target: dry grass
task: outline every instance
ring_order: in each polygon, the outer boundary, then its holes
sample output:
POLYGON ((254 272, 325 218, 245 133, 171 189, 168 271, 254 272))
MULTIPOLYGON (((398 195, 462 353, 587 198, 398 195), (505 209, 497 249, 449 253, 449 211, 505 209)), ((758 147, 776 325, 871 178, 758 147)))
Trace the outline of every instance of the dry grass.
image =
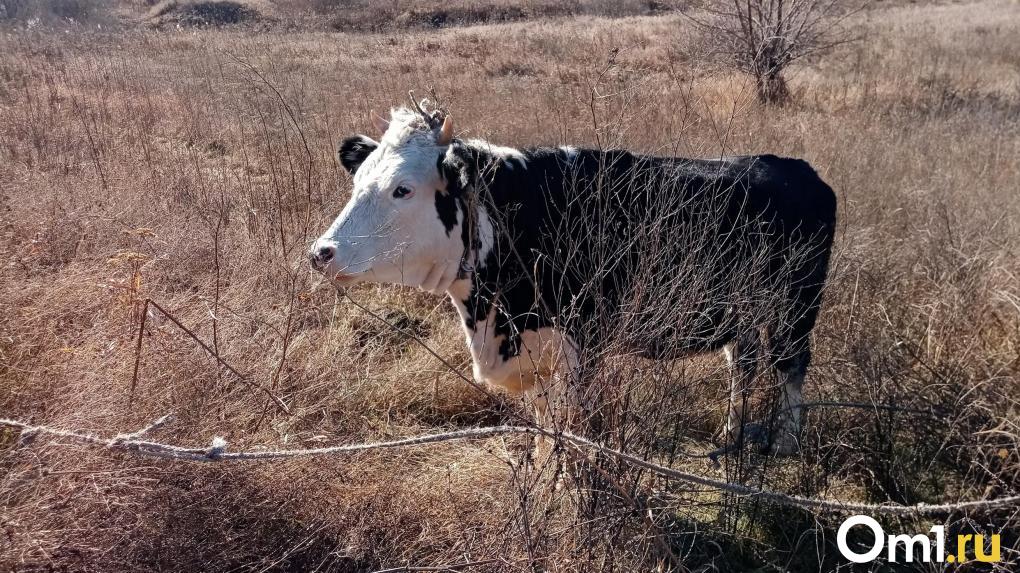
MULTIPOLYGON (((160 436, 174 442, 199 442, 221 434, 237 445, 325 445, 508 420, 514 403, 495 407, 416 345, 396 335, 318 283, 304 264, 305 247, 338 212, 351 183, 333 159, 335 141, 353 131, 371 131, 368 112, 401 103, 407 89, 436 85, 464 133, 511 145, 594 144, 590 90, 615 48, 621 49, 594 105, 602 142, 648 152, 694 155, 771 152, 808 158, 841 196, 840 235, 807 388, 809 400, 873 401, 933 411, 929 418, 894 411, 818 410, 810 415, 806 449, 800 459, 730 461, 728 475, 802 494, 880 501, 926 502, 1014 493, 1020 482, 1018 395, 1020 388, 1020 198, 1020 58, 1011 45, 1020 32, 1020 6, 1010 1, 880 7, 861 16, 867 40, 793 70, 794 104, 762 110, 745 78, 701 66, 685 20, 675 15, 608 18, 592 16, 378 35, 232 31, 0 32, 0 354, 0 412, 7 416, 104 432, 132 430, 171 410, 180 420, 160 436), (138 385, 131 378, 142 302, 151 297, 211 345, 246 377, 285 398, 289 416, 217 365, 190 338, 156 313, 147 319, 138 385)), ((401 564, 432 565, 497 558, 480 570, 648 570, 662 556, 639 517, 616 504, 593 516, 570 493, 553 491, 521 466, 524 441, 497 439, 329 460, 228 467, 156 462, 39 444, 23 449, 2 433, 0 568, 20 570, 141 570, 238 569, 367 571, 401 564)), ((655 511, 658 531, 689 568, 831 570, 840 559, 831 546, 833 520, 667 488, 669 502, 655 511)), ((724 416, 723 364, 711 357, 647 371, 687 449, 703 447, 724 416)), ((438 352, 466 371, 469 358, 447 301, 396 287, 361 287, 352 296, 412 328, 438 352)), ((1017 562, 1016 519, 995 514, 974 525, 1003 532, 1004 557, 1017 562)), ((673 463, 704 472, 709 468, 680 459, 673 463)))
POLYGON ((438 28, 476 24, 486 24, 583 15, 609 17, 662 14, 690 4, 676 0, 450 0, 441 1, 393 0, 382 2, 368 0, 0 0, 0 21, 30 28, 64 26, 83 28, 135 28, 141 25, 163 29, 175 29, 219 27, 243 27, 253 30, 301 30, 369 32, 438 28))

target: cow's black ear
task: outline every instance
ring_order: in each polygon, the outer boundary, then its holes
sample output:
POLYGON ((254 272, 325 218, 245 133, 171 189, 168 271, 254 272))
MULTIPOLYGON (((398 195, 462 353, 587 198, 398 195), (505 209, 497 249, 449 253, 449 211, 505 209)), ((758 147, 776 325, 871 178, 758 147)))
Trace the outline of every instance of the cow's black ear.
POLYGON ((447 148, 446 152, 439 155, 437 165, 440 174, 446 182, 447 186, 446 190, 450 195, 459 196, 469 190, 477 179, 477 167, 476 162, 470 153, 469 149, 455 142, 447 148))
POLYGON ((376 149, 379 143, 363 135, 355 135, 344 140, 338 147, 338 157, 341 163, 348 172, 353 175, 372 151, 376 149))

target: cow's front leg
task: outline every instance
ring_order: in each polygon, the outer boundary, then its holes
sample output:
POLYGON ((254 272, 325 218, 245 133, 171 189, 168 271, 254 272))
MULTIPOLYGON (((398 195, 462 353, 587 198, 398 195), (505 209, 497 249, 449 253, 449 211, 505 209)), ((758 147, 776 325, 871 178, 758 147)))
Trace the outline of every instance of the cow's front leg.
POLYGON ((557 329, 543 328, 538 330, 524 331, 521 335, 521 351, 518 363, 521 369, 521 375, 528 380, 526 393, 534 407, 537 423, 547 430, 553 431, 566 430, 572 428, 577 403, 575 379, 578 361, 576 348, 572 340, 557 329))
MULTIPOLYGON (((534 416, 534 422, 540 429, 551 432, 555 430, 555 407, 543 382, 537 381, 526 395, 526 399, 531 405, 534 416)), ((555 446, 555 440, 547 434, 540 434, 536 436, 533 454, 536 465, 542 468, 551 459, 555 446)))
POLYGON ((561 445, 566 449, 558 451, 557 446, 561 439, 560 432, 577 434, 583 415, 579 397, 579 388, 577 383, 578 371, 565 361, 553 371, 537 379, 530 394, 531 402, 534 408, 536 424, 549 434, 540 434, 535 443, 533 462, 536 468, 541 472, 550 471, 557 491, 569 485, 571 479, 576 479, 579 474, 577 465, 591 452, 579 451, 568 442, 561 445))
POLYGON ((545 429, 551 431, 571 431, 575 428, 580 416, 579 400, 577 395, 576 372, 567 365, 563 364, 552 372, 537 379, 529 393, 534 410, 536 422, 545 429))
MULTIPOLYGON (((576 355, 571 340, 549 330, 541 340, 544 344, 537 347, 535 338, 528 341, 533 345, 527 348, 541 348, 541 353, 527 354, 527 360, 539 367, 534 371, 532 389, 527 393, 534 408, 536 424, 546 431, 554 434, 560 432, 575 432, 580 418, 577 379, 578 373, 576 355)), ((557 438, 551 435, 542 434, 537 441, 535 455, 536 466, 540 468, 552 468, 557 475, 557 487, 561 486, 563 465, 555 454, 557 438)))
POLYGON ((532 387, 532 391, 527 394, 533 410, 535 422, 544 429, 551 430, 554 425, 553 408, 551 408, 549 397, 549 392, 544 383, 537 383, 532 387))

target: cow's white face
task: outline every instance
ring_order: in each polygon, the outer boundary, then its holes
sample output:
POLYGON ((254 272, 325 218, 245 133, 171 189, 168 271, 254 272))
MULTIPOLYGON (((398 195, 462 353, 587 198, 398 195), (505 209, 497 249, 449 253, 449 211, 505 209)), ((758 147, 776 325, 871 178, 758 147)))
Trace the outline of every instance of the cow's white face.
POLYGON ((353 176, 352 197, 329 229, 312 244, 310 255, 313 267, 344 286, 362 282, 384 282, 419 287, 432 292, 443 292, 456 280, 464 250, 460 227, 462 217, 455 199, 450 196, 439 166, 449 144, 450 129, 447 123, 441 129, 423 128, 421 117, 407 110, 395 110, 380 143, 364 136, 350 137, 342 143, 338 152, 341 163, 353 176))

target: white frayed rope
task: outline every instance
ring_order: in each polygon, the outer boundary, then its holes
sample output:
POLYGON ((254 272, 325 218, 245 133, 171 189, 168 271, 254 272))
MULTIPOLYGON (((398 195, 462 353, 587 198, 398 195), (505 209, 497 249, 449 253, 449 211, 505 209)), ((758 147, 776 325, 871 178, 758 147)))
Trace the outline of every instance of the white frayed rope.
POLYGON ((0 418, 0 426, 19 428, 23 445, 40 434, 90 445, 122 450, 144 456, 187 461, 261 461, 337 455, 379 449, 409 447, 463 439, 476 439, 509 434, 543 435, 561 440, 583 449, 609 455, 658 475, 727 492, 735 495, 760 498, 777 504, 822 512, 879 514, 901 516, 911 516, 1011 509, 1020 509, 1020 494, 989 500, 964 501, 955 503, 906 505, 890 504, 874 504, 804 497, 760 489, 716 479, 671 468, 605 446, 567 432, 553 432, 530 426, 497 426, 473 428, 386 441, 304 449, 227 452, 227 441, 216 436, 208 447, 186 447, 144 440, 143 436, 171 421, 172 417, 167 415, 136 432, 105 438, 79 431, 65 430, 0 418))

